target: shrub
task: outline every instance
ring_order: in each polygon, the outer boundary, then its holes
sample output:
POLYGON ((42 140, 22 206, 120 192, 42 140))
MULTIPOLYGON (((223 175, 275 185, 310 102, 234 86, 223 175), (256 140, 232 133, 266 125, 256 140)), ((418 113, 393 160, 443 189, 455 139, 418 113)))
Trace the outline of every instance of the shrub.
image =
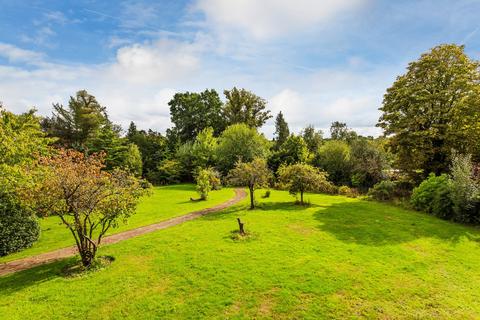
POLYGON ((199 169, 195 177, 197 185, 196 189, 200 196, 200 200, 207 200, 208 194, 211 190, 218 190, 220 183, 219 173, 210 167, 205 169, 199 169))
POLYGON ((357 197, 358 196, 358 192, 357 189, 348 187, 349 186, 340 186, 338 189, 338 194, 353 198, 357 197))
POLYGON ((384 201, 393 199, 395 195, 396 183, 387 179, 376 184, 371 188, 370 188, 368 192, 368 196, 372 198, 372 199, 384 201))
POLYGON ((269 198, 271 194, 271 191, 269 190, 267 190, 262 197, 263 198, 269 198))
POLYGON ((0 257, 11 253, 16 252, 31 246, 34 242, 38 240, 40 234, 40 230, 38 222, 31 212, 22 207, 11 195, 5 194, 0 194, 0 257))
POLYGON ((419 187, 414 188, 410 201, 414 208, 437 216, 443 218, 450 218, 452 211, 452 182, 449 176, 445 174, 436 177, 433 173, 418 186, 419 187))
POLYGON ((462 155, 454 153, 451 167, 452 185, 452 200, 453 204, 454 220, 459 222, 474 223, 480 222, 480 183, 476 178, 474 174, 474 167, 472 163, 470 155, 462 155))

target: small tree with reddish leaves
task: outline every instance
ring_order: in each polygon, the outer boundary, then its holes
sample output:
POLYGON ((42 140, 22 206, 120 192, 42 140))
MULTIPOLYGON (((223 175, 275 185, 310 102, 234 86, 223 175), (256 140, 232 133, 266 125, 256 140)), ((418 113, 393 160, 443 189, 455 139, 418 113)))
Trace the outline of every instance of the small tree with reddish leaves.
POLYGON ((110 228, 116 227, 121 220, 126 221, 134 212, 139 199, 145 192, 141 187, 138 180, 130 174, 121 170, 115 170, 109 173, 103 170, 105 157, 103 153, 86 156, 82 153, 71 150, 60 150, 54 156, 39 158, 32 172, 36 182, 28 188, 22 191, 25 201, 37 212, 43 216, 57 215, 73 236, 80 255, 83 266, 89 267, 93 262, 102 238, 110 228))

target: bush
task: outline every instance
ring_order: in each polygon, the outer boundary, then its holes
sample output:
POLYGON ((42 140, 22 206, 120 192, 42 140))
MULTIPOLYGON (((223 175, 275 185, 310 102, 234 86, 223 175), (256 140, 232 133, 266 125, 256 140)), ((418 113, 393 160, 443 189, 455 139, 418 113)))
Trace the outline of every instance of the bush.
POLYGON ((0 194, 0 256, 4 256, 14 252, 16 252, 31 246, 34 242, 38 240, 40 233, 40 228, 37 219, 29 211, 24 208, 10 195, 4 194, 0 194))
POLYGON ((455 221, 467 223, 480 223, 480 183, 477 179, 470 155, 462 155, 454 153, 451 167, 452 185, 452 197, 454 217, 455 221))
POLYGON ((452 200, 452 181, 448 175, 444 174, 436 177, 433 173, 418 186, 419 187, 414 188, 410 201, 414 208, 434 215, 446 219, 451 218, 453 205, 452 200))
POLYGON ((358 193, 357 189, 348 187, 349 186, 340 186, 338 189, 338 194, 353 198, 354 198, 358 197, 358 193))
POLYGON ((263 198, 269 198, 271 194, 271 191, 269 190, 267 190, 262 197, 263 198))
POLYGON ((368 192, 368 196, 372 198, 372 199, 384 201, 393 199, 395 195, 396 189, 396 183, 387 179, 376 184, 371 188, 370 188, 368 192))

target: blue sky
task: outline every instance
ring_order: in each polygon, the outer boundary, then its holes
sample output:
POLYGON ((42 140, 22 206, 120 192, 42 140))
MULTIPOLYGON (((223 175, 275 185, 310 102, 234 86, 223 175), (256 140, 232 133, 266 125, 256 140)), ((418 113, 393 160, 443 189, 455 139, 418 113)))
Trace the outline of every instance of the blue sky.
MULTIPOLYGON (((220 92, 234 86, 244 87, 267 99, 274 114, 282 109, 294 132, 309 124, 325 131, 333 120, 344 121, 361 133, 377 135, 381 132, 375 127, 383 94, 399 74, 403 73, 407 64, 435 45, 446 43, 465 44, 467 53, 474 59, 480 59, 480 0, 460 1, 300 0, 229 0, 155 1, 20 1, 0 0, 0 100, 9 109, 19 113, 35 105, 41 115, 50 115, 52 103, 65 103, 77 90, 86 89, 107 107, 112 119, 126 127, 131 119, 137 122, 139 127, 163 130, 170 126, 167 102, 176 91, 192 91, 214 88, 220 92)), ((272 120, 262 130, 268 135, 272 135, 272 120)))

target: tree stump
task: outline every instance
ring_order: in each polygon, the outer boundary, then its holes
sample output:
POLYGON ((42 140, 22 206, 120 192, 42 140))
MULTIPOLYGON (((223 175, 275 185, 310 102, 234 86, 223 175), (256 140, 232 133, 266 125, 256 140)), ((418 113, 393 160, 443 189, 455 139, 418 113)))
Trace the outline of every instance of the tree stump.
POLYGON ((242 236, 245 235, 244 227, 244 223, 241 222, 240 218, 237 218, 238 223, 239 227, 239 232, 242 236))

